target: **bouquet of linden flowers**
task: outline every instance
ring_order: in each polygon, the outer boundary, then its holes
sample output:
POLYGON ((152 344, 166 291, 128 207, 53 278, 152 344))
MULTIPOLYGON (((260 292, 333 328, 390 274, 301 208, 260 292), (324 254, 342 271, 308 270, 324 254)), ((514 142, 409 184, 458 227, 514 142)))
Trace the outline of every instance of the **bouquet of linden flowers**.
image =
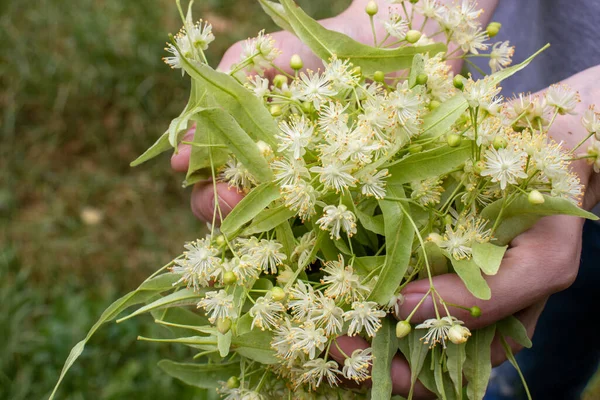
MULTIPOLYGON (((479 308, 446 303, 430 278, 443 273, 456 273, 475 297, 488 300, 493 296, 482 274, 496 275, 509 241, 544 215, 563 214, 595 218, 578 207, 583 188, 568 166, 577 148, 567 151, 546 135, 556 118, 573 111, 579 96, 565 86, 554 86, 541 96, 521 95, 507 102, 500 95, 500 82, 526 66, 531 59, 510 68, 512 49, 507 42, 491 44, 487 41, 500 29, 496 23, 482 29, 476 19, 481 12, 471 0, 445 7, 432 0, 413 1, 411 12, 391 13, 383 22, 388 35, 370 47, 322 27, 289 0, 259 2, 277 24, 296 35, 323 60, 324 69, 303 71, 300 56, 290 58, 291 75, 282 70, 270 82, 263 75, 279 53, 272 39, 262 32, 245 43, 240 61, 226 74, 208 66, 203 52, 214 38, 210 24, 201 21, 195 24, 188 9, 181 32, 168 43, 166 63, 192 78, 189 104, 154 145, 133 164, 139 164, 179 144, 191 123, 196 125, 186 185, 205 179, 226 183, 247 195, 224 219, 218 201, 207 236, 185 244, 185 251, 130 293, 110 306, 84 340, 72 350, 61 379, 96 329, 132 305, 145 304, 123 320, 146 312, 167 329, 164 337, 139 339, 191 346, 196 356, 184 362, 163 360, 159 365, 166 373, 198 387, 215 389, 224 399, 321 398, 357 398, 386 399, 391 397, 390 360, 399 349, 410 363, 413 385, 417 379, 440 398, 482 399, 490 374, 490 343, 498 331, 509 359, 514 360, 504 338, 511 337, 523 345, 529 345, 523 326, 513 317, 472 333, 451 312, 458 306, 478 316, 479 308), (405 284, 418 279, 429 279, 430 289, 407 319, 398 322, 392 315, 405 284), (452 74, 448 60, 488 57, 492 73, 481 79, 452 74), (334 339, 341 335, 361 335, 371 346, 345 355, 334 339), (434 299, 437 317, 413 327, 411 317, 428 296, 434 299), (437 34, 428 37, 412 24, 417 15, 438 25, 437 34), (340 385, 342 381, 363 382, 371 378, 372 387, 340 385), (342 363, 331 359, 332 347, 345 356, 342 363)), ((591 136, 600 131, 600 116, 591 109, 581 119, 591 136)), ((365 26, 370 26, 379 10, 373 1, 366 7, 365 26)), ((600 149, 596 137, 591 151, 600 149)))

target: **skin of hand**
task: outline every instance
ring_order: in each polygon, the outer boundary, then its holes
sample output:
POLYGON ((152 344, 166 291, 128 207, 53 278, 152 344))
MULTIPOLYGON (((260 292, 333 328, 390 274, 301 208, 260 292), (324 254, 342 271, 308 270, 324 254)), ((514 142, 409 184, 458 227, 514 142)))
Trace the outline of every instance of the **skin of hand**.
MULTIPOLYGON (((525 325, 530 338, 533 334, 536 323, 549 296, 570 286, 577 276, 581 246, 582 219, 568 216, 544 217, 529 230, 515 238, 511 243, 497 275, 485 277, 493 293, 493 300, 487 301, 478 300, 471 295, 457 275, 447 274, 434 277, 434 286, 446 302, 470 307, 475 305, 481 308, 482 316, 474 319, 467 311, 456 308, 452 308, 453 315, 464 321, 466 326, 472 329, 481 328, 513 314, 525 325)), ((351 23, 358 18, 366 18, 363 10, 367 0, 355 0, 348 10, 336 17, 320 21, 326 28, 346 33, 357 40, 368 43, 372 40, 370 32, 355 29, 363 23, 351 23)), ((278 67, 289 71, 288 61, 293 53, 302 56, 305 67, 315 69, 322 66, 321 61, 294 36, 286 32, 277 32, 272 35, 284 52, 274 61, 278 67)), ((600 91, 588 83, 598 81, 600 66, 580 73, 563 82, 581 93, 582 101, 577 111, 581 114, 587 106, 600 98, 600 91)), ((586 135, 578 119, 573 116, 559 116, 549 134, 556 140, 563 141, 566 148, 572 148, 586 135)), ((212 181, 196 183, 192 193, 191 207, 194 214, 203 221, 211 221, 215 204, 212 181)), ((590 209, 600 200, 600 179, 584 161, 577 161, 571 165, 587 188, 583 201, 583 208, 590 209)), ((394 394, 406 395, 410 387, 410 368, 407 361, 398 353, 394 358, 391 369, 394 394)), ((406 318, 430 287, 427 279, 410 283, 403 291, 404 300, 400 307, 399 318, 406 318)), ((227 183, 217 183, 217 195, 222 212, 225 216, 241 199, 243 195, 227 187, 227 183)), ((191 147, 180 144, 178 152, 170 159, 173 170, 184 172, 188 169, 191 147)), ((363 338, 342 336, 335 340, 346 355, 357 349, 370 346, 363 338)), ((225 54, 218 68, 226 71, 238 60, 241 49, 241 42, 237 42, 225 54)), ((411 324, 435 317, 432 301, 429 297, 411 319, 411 324)), ((492 346, 492 362, 496 366, 506 359, 497 337, 492 346)), ((431 394, 418 381, 414 393, 414 399, 431 398, 431 394)), ((344 357, 336 346, 332 346, 330 353, 335 360, 343 364, 344 357)), ((489 0, 482 4, 493 11, 497 1, 489 0)), ((513 352, 520 351, 520 346, 509 340, 513 352)), ((193 139, 193 127, 184 137, 185 141, 193 139)))

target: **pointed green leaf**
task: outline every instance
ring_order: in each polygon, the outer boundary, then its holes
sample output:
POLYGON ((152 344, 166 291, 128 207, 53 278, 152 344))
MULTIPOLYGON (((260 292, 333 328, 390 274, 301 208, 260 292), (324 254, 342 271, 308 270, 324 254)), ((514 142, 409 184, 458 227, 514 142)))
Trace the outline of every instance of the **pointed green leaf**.
POLYGON ((162 134, 156 142, 141 155, 135 160, 130 163, 130 166, 133 167, 137 166, 143 163, 172 148, 172 147, 169 141, 169 132, 167 131, 162 134))
POLYGON ((542 48, 522 62, 520 64, 509 67, 499 71, 491 75, 490 76, 491 80, 496 84, 498 84, 509 77, 513 75, 517 72, 525 68, 533 59, 550 46, 550 44, 546 44, 542 48))
MULTIPOLYGON (((536 205, 532 204, 528 201, 527 196, 523 194, 516 197, 504 210, 501 217, 501 221, 494 233, 495 243, 501 245, 508 244, 512 239, 532 226, 543 216, 556 215, 562 214, 580 217, 592 220, 598 220, 597 216, 580 208, 568 200, 544 195, 544 203, 536 205)), ((481 216, 489 221, 491 227, 500 213, 502 206, 503 200, 499 200, 487 206, 482 212, 481 216)))
MULTIPOLYGON (((522 383, 526 393, 528 400, 533 400, 531 395, 526 381, 509 344, 507 342, 503 336, 501 336, 500 341, 505 353, 507 359, 513 366, 517 371, 522 383)), ((584 396, 581 398, 585 398, 585 394, 584 396)))
POLYGON ((236 157, 250 172, 256 178, 261 182, 267 182, 273 180, 273 174, 268 163, 262 154, 254 140, 245 132, 231 115, 224 110, 219 108, 208 108, 202 110, 196 114, 197 130, 209 132, 213 133, 221 138, 236 157))
POLYGON ((420 374, 426 359, 429 349, 428 345, 424 344, 421 338, 425 331, 418 330, 414 330, 407 336, 409 345, 410 352, 410 356, 408 359, 411 369, 411 386, 413 386, 420 374))
POLYGON ((278 225, 275 229, 276 237, 278 242, 283 245, 283 249, 289 260, 290 259, 296 245, 296 244, 293 232, 290 226, 289 222, 285 221, 278 225))
POLYGON ((508 246, 499 246, 489 243, 474 243, 472 246, 473 260, 481 269, 486 275, 495 275, 498 271, 503 258, 508 246))
POLYGON ((371 216, 357 208, 355 213, 359 221, 364 228, 379 235, 385 235, 385 231, 383 219, 383 215, 371 216))
POLYGON ((410 155, 394 163, 387 168, 391 176, 388 179, 388 183, 399 184, 422 180, 434 176, 439 176, 447 173, 460 166, 470 157, 471 151, 471 141, 464 141, 460 146, 453 148, 445 145, 431 150, 427 150, 413 155, 410 155))
POLYGON ((412 65, 409 76, 408 82, 409 88, 415 86, 418 75, 424 74, 425 70, 425 59, 422 54, 418 54, 413 57, 412 65))
POLYGON ((242 232, 244 236, 270 231, 282 223, 291 219, 295 216, 295 212, 291 210, 283 205, 262 210, 252 221, 250 225, 242 232))
POLYGON ((497 323, 497 328, 501 335, 503 336, 512 338, 514 341, 526 348, 531 348, 532 344, 531 340, 528 335, 525 327, 515 316, 510 316, 502 320, 497 323))
MULTIPOLYGON (((369 300, 374 301, 382 305, 387 304, 398 288, 407 270, 412 248, 412 244, 415 233, 413 227, 408 219, 404 214, 402 202, 390 201, 384 199, 379 201, 380 207, 384 217, 385 224, 386 256, 385 263, 380 273, 379 278, 376 283, 369 296, 369 300)), ((388 185, 387 190, 387 194, 393 197, 404 198, 405 194, 401 185, 388 185)))
POLYGON ((127 316, 116 321, 118 323, 147 312, 164 308, 176 307, 180 306, 195 305, 199 300, 205 296, 206 289, 202 289, 197 292, 191 289, 186 288, 160 298, 147 305, 140 308, 127 316))
POLYGON ((275 352, 271 347, 272 333, 268 331, 263 331, 259 329, 255 329, 240 336, 233 337, 232 342, 232 349, 236 351, 239 355, 264 364, 275 364, 281 361, 275 356, 275 352))
POLYGON ((64 365, 59 378, 48 400, 52 400, 67 372, 84 350, 86 344, 101 325, 114 319, 128 307, 145 302, 157 294, 173 289, 173 285, 181 278, 180 274, 167 273, 156 276, 149 279, 142 283, 136 290, 129 293, 112 303, 102 314, 98 320, 89 331, 85 338, 75 345, 72 349, 64 365))
POLYGON ((463 368, 464 363, 466 359, 466 344, 458 344, 448 343, 446 349, 448 374, 452 380, 456 394, 459 399, 462 399, 463 368))
POLYGON ((434 377, 436 388, 440 398, 443 400, 447 400, 446 391, 444 385, 444 380, 442 363, 440 361, 441 354, 439 355, 437 354, 437 350, 434 349, 432 352, 432 357, 434 358, 433 362, 434 366, 434 377))
POLYGON ((235 362, 223 364, 204 364, 180 363, 169 360, 162 360, 157 364, 165 373, 184 382, 185 384, 201 388, 211 389, 218 388, 221 382, 226 381, 232 376, 238 376, 240 372, 239 362, 235 362))
POLYGON ((384 256, 366 256, 364 257, 356 257, 354 261, 354 265, 361 274, 366 275, 373 271, 375 269, 384 265, 386 257, 384 256))
POLYGON ((263 210, 271 204, 272 202, 280 197, 280 193, 278 187, 272 182, 267 182, 258 186, 249 192, 232 210, 223 221, 221 228, 221 232, 229 237, 233 237, 236 231, 259 214, 263 210))
POLYGON ((356 66, 360 66, 365 75, 371 75, 376 71, 387 73, 410 68, 414 54, 430 53, 434 55, 446 51, 446 46, 440 43, 420 47, 410 46, 391 49, 377 48, 362 44, 339 32, 328 30, 309 16, 291 0, 281 0, 286 16, 296 35, 318 56, 325 61, 335 55, 341 59, 348 59, 356 66))
POLYGON ((374 337, 372 342, 373 358, 371 400, 386 400, 390 399, 392 392, 391 368, 392 360, 397 351, 397 339, 395 335, 395 325, 391 320, 389 316, 382 320, 382 325, 374 337))
POLYGON ((457 260, 451 256, 450 258, 455 271, 459 276, 469 291, 476 297, 480 299, 487 300, 491 299, 491 291, 487 283, 481 274, 480 268, 472 259, 468 260, 457 260))
POLYGON ((289 32, 294 33, 294 31, 288 20, 287 16, 285 14, 285 10, 281 4, 268 0, 259 0, 260 5, 267 15, 269 15, 275 24, 281 28, 289 32))
POLYGON ((491 344, 495 334, 496 328, 494 324, 490 326, 474 331, 466 344, 466 360, 463 367, 465 376, 468 382, 467 389, 467 395, 470 400, 482 400, 488 384, 492 368, 491 361, 491 344))
POLYGON ((423 121, 422 132, 419 138, 437 137, 450 131, 452 126, 465 111, 468 107, 468 103, 462 94, 458 93, 451 98, 444 102, 437 108, 424 116, 423 121))
POLYGON ((255 140, 261 140, 273 147, 277 146, 275 136, 279 131, 275 121, 261 100, 229 75, 215 70, 204 64, 186 59, 182 57, 182 65, 186 72, 215 99, 216 103, 232 116, 248 135, 255 140))
POLYGON ((195 144, 191 148, 189 164, 185 182, 186 186, 192 185, 202 179, 206 179, 212 175, 210 168, 211 166, 211 157, 215 169, 225 164, 231 151, 227 147, 227 142, 225 138, 217 132, 209 130, 202 124, 203 120, 193 117, 197 125, 192 142, 195 144))
POLYGON ((232 340, 232 333, 230 329, 227 333, 223 334, 219 332, 217 332, 217 346, 219 351, 219 355, 223 358, 227 356, 229 353, 232 340))

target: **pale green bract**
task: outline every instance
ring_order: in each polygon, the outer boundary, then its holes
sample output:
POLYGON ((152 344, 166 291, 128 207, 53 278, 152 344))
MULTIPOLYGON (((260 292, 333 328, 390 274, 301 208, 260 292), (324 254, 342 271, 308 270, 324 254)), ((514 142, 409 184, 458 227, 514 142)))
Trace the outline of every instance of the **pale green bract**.
MULTIPOLYGON (((147 314, 166 329, 164 335, 139 340, 188 346, 191 357, 181 361, 162 360, 158 365, 166 374, 229 399, 316 398, 390 398, 393 394, 392 361, 399 349, 411 368, 409 399, 418 380, 441 399, 465 399, 482 399, 491 373, 490 343, 497 332, 509 360, 518 368, 506 337, 526 347, 532 346, 525 327, 514 316, 472 333, 452 313, 456 306, 447 304, 435 288, 434 275, 456 273, 474 297, 494 302, 494 295, 485 278, 500 272, 509 242, 544 216, 560 214, 595 219, 594 215, 579 208, 583 188, 568 165, 575 154, 548 138, 549 128, 569 102, 556 109, 539 97, 511 104, 500 97, 498 83, 527 66, 536 54, 520 64, 509 67, 512 48, 491 60, 492 74, 481 79, 455 78, 447 59, 464 58, 473 53, 488 56, 489 43, 467 40, 479 22, 455 4, 445 11, 460 16, 457 28, 447 29, 441 12, 424 24, 425 32, 440 32, 430 37, 414 31, 424 22, 419 1, 414 10, 397 7, 378 37, 357 40, 322 27, 291 0, 259 0, 260 6, 281 27, 293 33, 323 61, 324 69, 304 71, 297 55, 281 64, 276 42, 263 32, 243 44, 240 59, 229 71, 217 71, 208 65, 203 52, 215 38, 207 22, 193 23, 190 3, 186 16, 177 0, 185 28, 168 43, 165 62, 191 78, 191 92, 186 107, 155 143, 131 165, 138 165, 170 149, 192 146, 185 186, 203 180, 226 183, 245 197, 227 214, 218 201, 205 236, 186 243, 183 253, 132 292, 112 304, 70 354, 51 397, 96 330, 104 323, 115 320, 131 305, 141 306, 116 322, 147 314), (395 328, 398 303, 407 284, 421 278, 430 281, 428 294, 438 301, 434 316, 418 325, 409 320, 395 328), (334 340, 340 335, 356 336, 354 349, 334 340), (340 386, 342 379, 355 381, 359 389, 340 386)), ((360 27, 366 33, 382 21, 365 14, 360 27)))

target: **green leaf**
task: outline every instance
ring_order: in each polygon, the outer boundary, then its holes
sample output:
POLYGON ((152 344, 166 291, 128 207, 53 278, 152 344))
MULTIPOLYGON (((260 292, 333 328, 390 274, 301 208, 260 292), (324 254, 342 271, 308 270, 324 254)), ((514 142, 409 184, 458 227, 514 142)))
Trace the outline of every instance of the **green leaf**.
POLYGON ((72 348, 70 353, 66 360, 58 380, 48 400, 53 399, 59 387, 67 372, 82 353, 86 344, 101 325, 114 319, 122 312, 129 307, 138 304, 143 303, 157 294, 173 289, 173 284, 179 281, 181 274, 167 273, 150 278, 143 282, 138 288, 115 301, 104 311, 98 320, 89 331, 84 339, 79 342, 72 348))
POLYGON ((295 216, 295 212, 291 210, 283 205, 262 210, 252 221, 252 222, 242 233, 243 236, 252 235, 268 231, 276 227, 285 221, 289 220, 295 216))
POLYGON ((472 246, 473 260, 481 269, 486 275, 495 275, 498 271, 503 258, 508 246, 497 246, 490 243, 474 243, 472 246))
POLYGON ((377 48, 362 44, 339 32, 328 30, 309 16, 291 0, 281 0, 289 23, 293 28, 293 32, 318 56, 325 61, 335 55, 340 59, 348 59, 356 66, 360 66, 364 75, 371 75, 376 71, 387 73, 409 68, 415 54, 426 53, 435 54, 446 51, 446 46, 440 43, 417 47, 402 47, 391 49, 377 48))
POLYGON ((496 84, 498 84, 507 78, 513 75, 517 72, 523 69, 538 55, 549 47, 550 47, 550 44, 547 44, 539 50, 521 63, 499 71, 491 75, 490 76, 491 80, 496 84))
POLYGON ((211 156, 214 167, 217 168, 225 164, 231 151, 227 147, 227 143, 224 137, 215 132, 208 129, 203 125, 203 120, 197 117, 193 117, 197 125, 192 142, 195 144, 191 148, 189 164, 185 182, 186 186, 192 185, 202 179, 206 179, 212 175, 210 168, 211 166, 211 156))
POLYGON ((219 108, 208 108, 201 111, 196 114, 197 126, 198 130, 210 132, 223 139, 228 147, 236 157, 250 172, 257 179, 262 182, 273 181, 273 174, 268 163, 260 151, 253 139, 245 132, 231 115, 224 110, 219 108))
POLYGON ((444 380, 442 363, 440 362, 439 357, 441 357, 441 353, 438 357, 437 350, 433 349, 432 353, 434 368, 434 377, 437 391, 440 396, 441 400, 447 400, 446 392, 444 386, 444 380))
POLYGON ((264 364, 275 364, 281 361, 275 356, 275 352, 271 347, 272 336, 271 332, 255 329, 247 333, 239 336, 233 337, 232 342, 232 347, 239 355, 264 364))
POLYGON ((117 320, 117 324, 141 314, 163 308, 176 307, 180 306, 195 305, 198 301, 200 299, 204 297, 206 289, 202 289, 198 292, 186 288, 160 298, 147 305, 140 308, 127 316, 117 320))
POLYGON ((524 377, 515 357, 509 345, 503 336, 499 339, 503 348, 507 359, 513 366, 517 371, 522 383, 526 393, 528 400, 533 400, 525 378, 524 377))
POLYGON ((525 327, 520 320, 513 316, 510 316, 502 320, 497 323, 497 328, 501 335, 503 336, 512 338, 514 341, 526 348, 531 348, 532 343, 528 335, 525 327))
POLYGON ((276 146, 275 136, 279 131, 275 121, 261 100, 255 96, 232 77, 227 74, 217 71, 204 64, 181 57, 183 67, 196 83, 205 89, 215 100, 217 104, 234 117, 238 124, 255 140, 262 140, 272 147, 276 146))
POLYGON ((184 382, 185 384, 201 388, 210 389, 218 388, 220 386, 219 381, 226 381, 232 376, 238 376, 240 373, 239 362, 235 362, 223 364, 206 364, 180 363, 169 360, 162 360, 157 364, 165 373, 184 382))
POLYGON ((450 256, 451 261, 455 271, 459 276, 469 291, 476 297, 480 299, 487 300, 491 299, 491 291, 487 283, 481 274, 480 268, 472 259, 468 260, 457 260, 450 256))
POLYGON ((425 58, 420 54, 416 54, 413 58, 412 64, 409 76, 408 84, 411 89, 414 85, 415 87, 417 77, 425 72, 425 58))
POLYGON ((268 0, 259 0, 260 5, 266 14, 270 16, 274 23, 281 28, 289 32, 294 33, 294 30, 290 24, 286 15, 285 16, 285 11, 282 5, 268 0))
POLYGON ((443 102, 438 108, 437 108, 423 117, 422 132, 419 138, 437 137, 450 131, 452 126, 465 111, 468 107, 468 103, 462 94, 460 93, 443 102))
MULTIPOLYGON (((377 281, 369 296, 369 300, 374 301, 382 305, 387 304, 398 288, 407 270, 412 248, 412 244, 414 236, 414 230, 408 218, 404 215, 403 206, 400 202, 384 200, 378 201, 383 214, 385 223, 386 259, 377 281)), ((395 197, 404 198, 405 194, 401 185, 388 185, 387 190, 388 195, 395 197)))
POLYGON ((284 221, 275 228, 276 237, 278 242, 283 245, 283 249, 289 260, 290 259, 296 245, 294 235, 289 223, 286 221, 284 221))
POLYGON ((479 400, 483 399, 489 380, 492 368, 491 361, 491 344, 494 337, 496 328, 494 324, 490 326, 474 331, 466 344, 466 360, 463 368, 465 376, 468 382, 467 389, 467 395, 470 400, 479 400))
POLYGON ((470 157, 471 151, 471 142, 465 140, 460 146, 453 148, 445 145, 431 150, 427 150, 416 154, 410 155, 394 163, 388 167, 390 175, 388 179, 388 183, 399 184, 407 183, 413 181, 419 181, 434 176, 446 174, 464 163, 470 157))
POLYGON ((359 221, 364 228, 379 235, 385 235, 385 230, 384 223, 382 215, 372 216, 369 215, 359 209, 355 209, 355 213, 359 221))
POLYGON ((458 398, 462 400, 463 367, 466 358, 466 344, 458 344, 448 343, 446 349, 448 373, 454 385, 454 388, 458 398))
POLYGON ((407 337, 409 345, 410 352, 410 356, 408 359, 411 368, 411 393, 415 383, 420 374, 426 359, 427 355, 429 351, 429 347, 421 341, 423 331, 413 330, 407 337))
POLYGON ((219 351, 219 355, 223 358, 227 356, 229 353, 232 340, 232 333, 230 329, 226 334, 223 334, 219 332, 217 332, 217 347, 219 351))
POLYGON ((395 335, 395 329, 394 324, 388 316, 382 320, 382 325, 374 337, 372 342, 373 356, 372 381, 371 400, 385 400, 390 399, 392 392, 391 368, 392 360, 397 351, 397 339, 395 335))
MULTIPOLYGON (((496 239, 495 243, 501 245, 508 244, 514 237, 527 230, 537 222, 542 216, 557 215, 568 215, 580 217, 592 220, 598 220, 597 216, 580 208, 568 200, 544 195, 544 203, 536 205, 529 203, 527 196, 523 194, 520 194, 506 206, 501 216, 501 220, 494 233, 496 239)), ((481 214, 482 217, 489 220, 490 225, 493 225, 502 208, 503 200, 499 200, 485 207, 481 214)))
POLYGON ((386 256, 367 256, 363 257, 356 257, 354 260, 354 266, 361 274, 366 275, 371 272, 375 269, 385 264, 386 256))
POLYGON ((169 141, 169 132, 167 131, 162 134, 156 142, 141 155, 136 159, 130 163, 130 166, 133 167, 137 166, 143 163, 172 148, 172 147, 169 141))
POLYGON ((233 209, 223 221, 221 228, 221 232, 229 237, 233 237, 236 232, 245 224, 250 221, 275 200, 281 196, 278 187, 272 182, 267 182, 258 186, 249 192, 233 209))

